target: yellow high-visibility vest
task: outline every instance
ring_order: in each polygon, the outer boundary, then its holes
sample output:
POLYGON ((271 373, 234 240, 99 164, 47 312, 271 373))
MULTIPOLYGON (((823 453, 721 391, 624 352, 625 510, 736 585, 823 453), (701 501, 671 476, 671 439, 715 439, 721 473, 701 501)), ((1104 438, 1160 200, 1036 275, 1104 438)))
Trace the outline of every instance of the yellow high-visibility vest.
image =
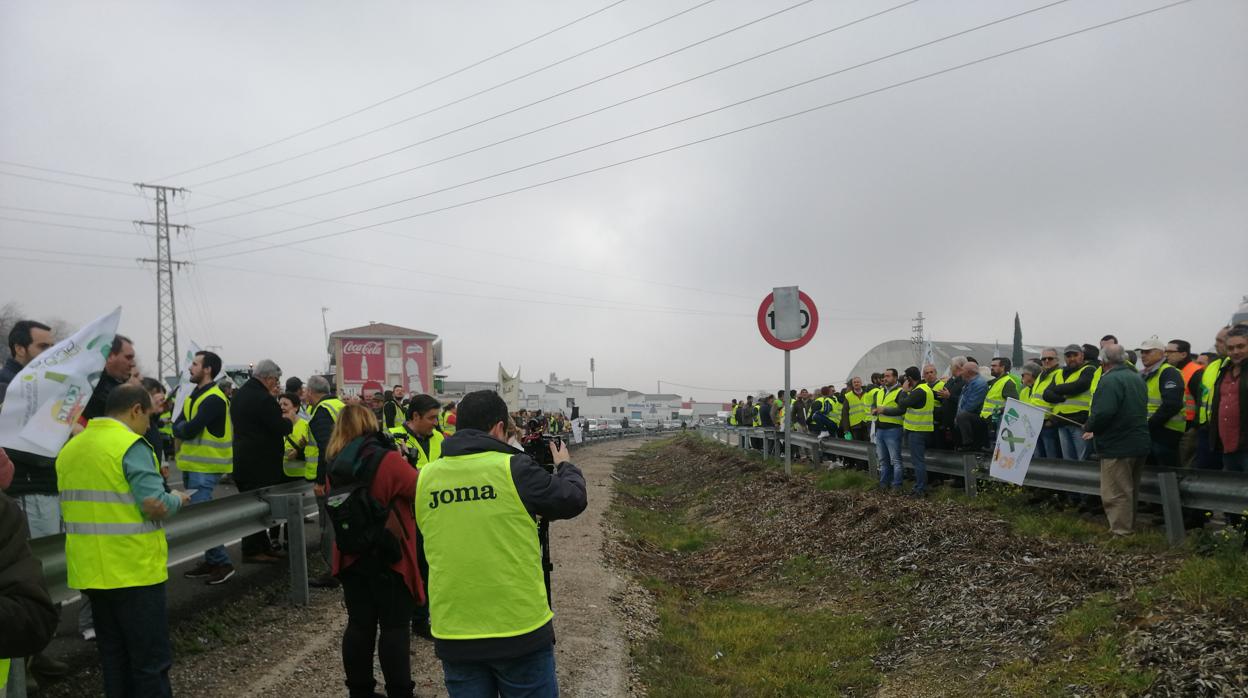
MULTIPOLYGON (((890 390, 880 387, 876 406, 882 408, 896 407, 900 389, 897 385, 890 390)), ((876 416, 876 420, 881 423, 886 423, 900 425, 904 425, 904 416, 890 416, 882 413, 876 416)))
MULTIPOLYGON (((1160 407, 1162 402, 1159 376, 1167 369, 1173 369, 1182 379, 1182 374, 1171 365, 1163 361, 1159 367, 1147 378, 1146 383, 1148 400, 1147 405, 1147 414, 1151 417, 1160 407)), ((1173 431, 1184 432, 1186 428, 1186 421, 1182 408, 1176 414, 1171 416, 1164 425, 1165 428, 1173 431)))
MULTIPOLYGON (((149 586, 167 581, 167 543, 161 523, 145 519, 125 476, 123 460, 128 450, 143 438, 124 424, 110 417, 90 420, 86 429, 63 447, 56 460, 60 506, 65 528, 65 553, 68 587, 75 589, 113 589, 149 586)), ((152 469, 158 473, 160 464, 152 451, 152 469)))
POLYGON ((309 419, 309 427, 308 440, 304 455, 305 459, 305 468, 304 476, 307 481, 315 481, 319 458, 320 448, 310 430, 310 421, 320 410, 324 410, 330 416, 332 421, 336 424, 340 413, 346 404, 337 398, 324 398, 313 406, 309 419))
POLYGON ((921 432, 934 432, 934 409, 935 398, 931 387, 922 382, 915 388, 925 393, 926 397, 924 406, 918 408, 912 407, 906 409, 903 422, 903 427, 906 431, 921 432))
POLYGON ((1012 382, 1007 374, 995 379, 989 388, 982 406, 980 414, 981 419, 988 419, 995 410, 1004 406, 1005 402, 1004 391, 1005 387, 1012 382))
POLYGON ((185 472, 216 473, 232 473, 233 451, 233 429, 229 411, 229 401, 218 385, 213 384, 211 388, 195 398, 186 400, 183 407, 183 415, 188 420, 193 420, 204 401, 213 397, 219 398, 225 404, 224 433, 220 436, 212 435, 205 426, 193 439, 183 440, 177 455, 176 463, 179 470, 185 472))
POLYGON ((511 475, 511 454, 489 451, 441 458, 423 468, 417 483, 415 514, 429 566, 429 596, 431 629, 434 637, 451 640, 514 637, 538 630, 554 617, 547 602, 536 520, 526 511, 511 475))
MULTIPOLYGON (((1082 393, 1066 396, 1065 402, 1057 403, 1052 410, 1055 414, 1070 414, 1089 411, 1091 404, 1091 389, 1082 393)), ((1077 382, 1085 371, 1092 370, 1091 366, 1084 364, 1067 377, 1062 369, 1055 370, 1053 382, 1057 385, 1062 385, 1069 383, 1077 382)))
POLYGON ((1199 409, 1199 425, 1207 425, 1212 409, 1212 398, 1218 375, 1225 362, 1224 358, 1217 358, 1209 363, 1204 369, 1201 380, 1201 399, 1199 409))

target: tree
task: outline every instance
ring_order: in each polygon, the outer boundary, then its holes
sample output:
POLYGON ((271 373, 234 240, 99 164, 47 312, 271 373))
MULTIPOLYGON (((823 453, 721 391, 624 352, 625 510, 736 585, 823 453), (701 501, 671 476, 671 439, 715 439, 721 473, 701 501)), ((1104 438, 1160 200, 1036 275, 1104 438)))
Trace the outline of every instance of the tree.
POLYGON ((1014 322, 1014 331, 1012 357, 1012 364, 1016 371, 1021 368, 1024 360, 1022 331, 1019 315, 1016 311, 1014 322))

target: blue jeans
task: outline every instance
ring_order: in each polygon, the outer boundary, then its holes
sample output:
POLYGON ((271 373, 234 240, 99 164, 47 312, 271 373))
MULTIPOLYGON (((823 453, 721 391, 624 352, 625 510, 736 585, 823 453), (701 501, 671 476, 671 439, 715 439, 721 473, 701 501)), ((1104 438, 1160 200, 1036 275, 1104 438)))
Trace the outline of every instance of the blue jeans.
POLYGON ((168 674, 172 664, 172 650, 168 629, 165 583, 155 585, 105 590, 86 589, 85 594, 91 600, 95 615, 97 647, 100 656, 105 695, 109 698, 127 698, 131 696, 168 697, 172 695, 168 674))
POLYGON ((1083 427, 1066 424, 1060 424, 1057 429, 1062 459, 1071 460, 1087 460, 1088 442, 1082 439, 1083 427))
MULTIPOLYGON (((183 472, 184 487, 189 490, 195 490, 189 501, 191 505, 212 500, 215 489, 222 475, 218 473, 183 472)), ((223 545, 205 551, 204 560, 207 564, 217 566, 230 565, 231 561, 223 545)))
POLYGON ((901 444, 903 429, 897 428, 893 429, 876 429, 876 445, 880 471, 879 485, 900 488, 903 480, 903 469, 901 457, 901 444))
POLYGON ((925 493, 927 484, 927 477, 925 461, 925 452, 928 438, 930 433, 926 432, 906 431, 907 443, 910 453, 911 464, 915 471, 915 484, 913 489, 914 493, 925 493))
POLYGON ((494 698, 498 696, 505 698, 557 698, 558 691, 553 650, 552 646, 515 659, 481 662, 442 662, 446 687, 450 698, 494 698))
POLYGON ((1036 457, 1054 459, 1060 459, 1061 457, 1057 427, 1053 426, 1044 426, 1041 431, 1039 439, 1036 457))

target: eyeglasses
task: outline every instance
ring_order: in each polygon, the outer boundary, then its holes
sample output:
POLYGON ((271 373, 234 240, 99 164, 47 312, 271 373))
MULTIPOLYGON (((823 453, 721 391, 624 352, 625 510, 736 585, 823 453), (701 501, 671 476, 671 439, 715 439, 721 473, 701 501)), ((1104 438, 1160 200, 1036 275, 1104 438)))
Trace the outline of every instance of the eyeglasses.
POLYGON ((1056 361, 1058 357, 1041 357, 1041 361, 1056 361))

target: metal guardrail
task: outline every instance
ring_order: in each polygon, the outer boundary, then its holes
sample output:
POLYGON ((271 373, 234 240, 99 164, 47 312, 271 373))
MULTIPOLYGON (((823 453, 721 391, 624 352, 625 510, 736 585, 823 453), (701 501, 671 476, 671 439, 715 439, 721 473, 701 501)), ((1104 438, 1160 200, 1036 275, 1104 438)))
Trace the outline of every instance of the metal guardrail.
MULTIPOLYGON (((1228 513, 1240 513, 1248 509, 1248 473, 1208 470, 1145 466, 1140 483, 1139 500, 1162 505, 1168 541, 1173 545, 1180 545, 1186 538, 1182 512, 1183 508, 1228 513)), ((1100 471, 1096 462, 1047 459, 1032 459, 1023 486, 1080 494, 1100 495, 1100 471)), ((925 454, 926 467, 931 472, 963 477, 965 492, 970 496, 976 496, 979 480, 990 480, 987 458, 979 454, 929 450, 925 454)), ((872 474, 879 475, 875 444, 816 437, 794 432, 789 437, 793 451, 808 450, 818 462, 830 455, 867 461, 872 474)), ((698 433, 717 441, 741 448, 749 448, 751 439, 760 439, 764 456, 780 455, 783 448, 781 435, 774 429, 701 426, 698 433)), ((903 468, 910 469, 909 458, 903 458, 903 468)))
MULTIPOLYGON (((302 518, 317 513, 311 482, 292 482, 228 496, 186 507, 173 516, 164 528, 169 548, 168 567, 173 566, 197 557, 210 548, 231 543, 251 534, 260 532, 280 523, 293 522, 288 528, 291 601, 305 606, 310 600, 307 565, 307 543, 302 518)), ((65 552, 65 535, 59 534, 30 540, 32 552, 42 565, 45 584, 53 601, 63 603, 78 599, 79 591, 68 588, 65 552)), ((603 430, 585 434, 581 445, 605 440, 647 435, 650 431, 639 428, 603 430)), ((9 685, 0 694, 15 698, 26 697, 23 662, 12 662, 9 685)))

